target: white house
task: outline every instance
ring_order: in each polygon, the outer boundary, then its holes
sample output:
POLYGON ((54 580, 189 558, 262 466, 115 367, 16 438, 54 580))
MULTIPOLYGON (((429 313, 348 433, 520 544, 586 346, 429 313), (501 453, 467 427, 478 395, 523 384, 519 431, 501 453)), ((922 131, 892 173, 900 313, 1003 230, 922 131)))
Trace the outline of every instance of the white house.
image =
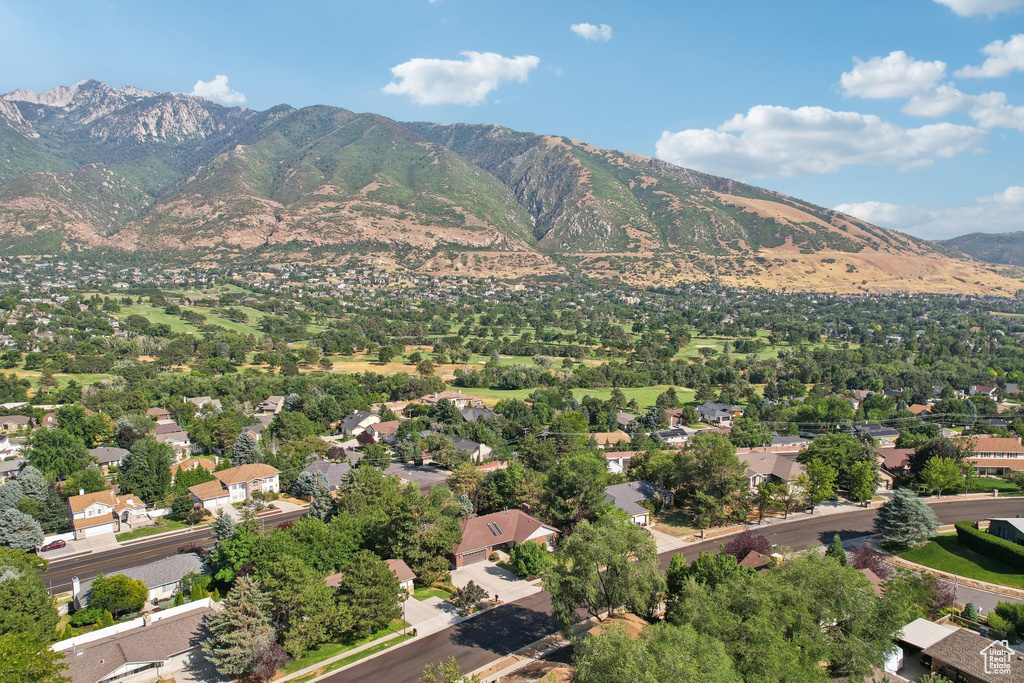
POLYGON ((81 493, 68 499, 74 533, 76 540, 107 533, 115 533, 119 531, 122 523, 130 526, 133 521, 147 517, 145 503, 131 494, 119 495, 109 490, 88 494, 81 493))
POLYGON ((260 463, 253 463, 214 472, 215 480, 193 486, 189 490, 196 504, 201 508, 210 509, 237 502, 249 500, 255 492, 264 493, 279 492, 279 471, 271 466, 260 463))

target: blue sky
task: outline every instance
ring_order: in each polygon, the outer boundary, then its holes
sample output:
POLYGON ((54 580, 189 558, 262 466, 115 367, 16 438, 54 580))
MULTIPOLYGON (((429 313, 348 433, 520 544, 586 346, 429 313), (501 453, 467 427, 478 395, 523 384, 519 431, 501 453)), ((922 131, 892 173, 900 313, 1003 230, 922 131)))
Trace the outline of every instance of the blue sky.
POLYGON ((1024 230, 1024 0, 755 1, 722 3, 567 0, 402 0, 379 2, 60 2, 1 2, 0 93, 24 87, 38 91, 88 78, 162 91, 192 92, 261 109, 283 102, 295 106, 329 104, 404 120, 496 123, 522 130, 571 136, 599 146, 659 157, 685 166, 744 180, 925 237, 944 237, 965 232, 1024 230))

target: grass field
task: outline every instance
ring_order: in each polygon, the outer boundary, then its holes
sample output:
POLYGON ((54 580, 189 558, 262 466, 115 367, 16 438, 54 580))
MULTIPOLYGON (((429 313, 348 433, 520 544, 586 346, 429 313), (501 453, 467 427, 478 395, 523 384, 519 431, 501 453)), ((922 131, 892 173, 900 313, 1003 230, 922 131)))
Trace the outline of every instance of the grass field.
POLYGON ((935 537, 925 545, 899 553, 904 559, 935 569, 982 581, 1000 584, 1018 588, 1024 588, 1024 572, 1009 565, 980 554, 960 544, 955 534, 946 534, 935 537))
MULTIPOLYGON (((113 375, 105 373, 84 373, 80 374, 54 374, 54 378, 58 386, 62 388, 68 385, 72 379, 82 386, 94 384, 111 378, 113 375)), ((40 371, 18 369, 11 371, 16 377, 28 379, 32 389, 35 393, 33 400, 45 400, 46 394, 39 394, 39 379, 41 375, 40 371)))
MULTIPOLYGON (((158 308, 146 303, 121 306, 121 310, 114 317, 120 321, 134 314, 140 315, 148 320, 152 324, 167 324, 174 333, 194 334, 198 332, 198 327, 175 316, 165 313, 162 308, 158 308)), ((195 307, 190 309, 204 316, 209 324, 218 325, 240 334, 260 336, 264 333, 259 328, 259 324, 264 314, 258 310, 242 306, 235 307, 244 312, 250 317, 247 323, 241 323, 229 320, 217 314, 213 313, 211 309, 203 307, 195 307)))
POLYGON ((689 536, 695 533, 695 529, 690 526, 691 521, 689 516, 681 510, 668 510, 653 516, 655 529, 662 532, 678 538, 689 536))
MULTIPOLYGON (((536 389, 509 390, 472 388, 463 389, 463 393, 481 398, 485 404, 493 405, 503 399, 510 398, 524 400, 536 389)), ((657 385, 652 387, 628 388, 623 388, 622 391, 627 400, 635 398, 641 409, 654 405, 657 396, 669 388, 667 385, 657 385)), ((573 389, 572 394, 581 401, 587 395, 604 400, 608 400, 612 392, 612 388, 601 388, 597 389, 573 389)), ((676 387, 676 391, 681 402, 692 401, 694 393, 692 390, 676 387)))

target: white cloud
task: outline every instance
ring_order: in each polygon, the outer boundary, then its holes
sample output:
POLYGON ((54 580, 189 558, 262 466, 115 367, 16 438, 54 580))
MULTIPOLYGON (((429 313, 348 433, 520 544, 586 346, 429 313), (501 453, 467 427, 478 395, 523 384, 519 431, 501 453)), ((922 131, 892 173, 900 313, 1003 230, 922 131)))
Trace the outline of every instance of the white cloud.
POLYGON ((520 56, 508 58, 496 53, 481 53, 473 51, 459 53, 466 59, 454 60, 415 58, 393 67, 391 71, 395 79, 383 88, 384 93, 408 96, 417 104, 459 104, 471 106, 483 103, 490 92, 496 89, 502 81, 510 80, 522 83, 527 81, 529 73, 539 65, 540 59, 535 56, 520 56))
POLYGON ((579 23, 570 26, 570 30, 574 33, 588 41, 607 42, 611 40, 612 36, 612 27, 606 24, 602 24, 599 26, 588 23, 579 23))
POLYGON ((916 95, 905 104, 901 111, 909 115, 932 117, 943 117, 955 111, 965 111, 983 130, 999 127, 1024 131, 1024 106, 1014 106, 1007 103, 1007 94, 995 91, 974 95, 964 94, 951 83, 945 83, 930 92, 916 95))
POLYGON ((715 129, 692 129, 675 132, 665 131, 655 145, 658 158, 680 165, 733 177, 784 176, 833 172, 847 165, 899 165, 903 170, 932 164, 935 158, 948 158, 977 147, 986 134, 979 128, 943 122, 905 130, 874 115, 835 111, 821 107, 802 107, 796 110, 777 106, 759 105, 751 108, 747 114, 738 114, 715 129))
POLYGON ((953 112, 963 110, 967 107, 970 101, 970 97, 961 92, 951 83, 943 83, 931 91, 914 95, 903 107, 902 111, 908 115, 932 117, 941 117, 953 112))
POLYGON ((944 239, 974 232, 996 233, 1019 230, 1023 227, 1020 216, 1024 206, 1024 186, 1011 186, 1001 193, 976 199, 972 205, 935 208, 929 208, 872 201, 838 205, 835 209, 874 224, 903 231, 916 236, 928 239, 944 239))
MULTIPOLYGON (((1007 41, 996 40, 983 47, 981 52, 988 57, 981 66, 968 66, 958 70, 955 75, 964 78, 990 78, 1007 76, 1015 71, 1024 71, 1024 34, 1016 34, 1007 41)), ((1024 0, 1019 3, 1024 5, 1024 0)))
POLYGON ((997 13, 1017 8, 1024 6, 1024 0, 935 0, 935 2, 947 6, 960 16, 971 16, 981 14, 993 15, 997 13))
POLYGON ((903 51, 894 51, 885 57, 874 57, 866 61, 854 58, 855 66, 850 72, 843 72, 840 80, 844 95, 873 99, 882 99, 907 97, 929 90, 945 76, 946 64, 941 61, 919 61, 910 57, 903 51))
POLYGON ((212 81, 207 82, 200 80, 196 83, 191 94, 195 96, 201 97, 226 106, 236 106, 245 104, 247 98, 241 93, 234 90, 228 86, 228 77, 225 75, 216 75, 212 81))

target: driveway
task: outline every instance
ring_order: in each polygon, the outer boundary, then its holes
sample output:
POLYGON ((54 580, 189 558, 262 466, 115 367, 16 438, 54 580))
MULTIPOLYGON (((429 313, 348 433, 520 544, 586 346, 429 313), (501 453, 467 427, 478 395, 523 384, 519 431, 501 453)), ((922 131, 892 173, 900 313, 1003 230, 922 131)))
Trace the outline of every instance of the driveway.
POLYGON ((507 602, 541 591, 540 585, 536 586, 527 581, 520 579, 510 572, 489 561, 486 561, 454 569, 451 573, 452 583, 459 588, 464 587, 471 581, 485 590, 490 598, 497 595, 502 602, 507 602))

